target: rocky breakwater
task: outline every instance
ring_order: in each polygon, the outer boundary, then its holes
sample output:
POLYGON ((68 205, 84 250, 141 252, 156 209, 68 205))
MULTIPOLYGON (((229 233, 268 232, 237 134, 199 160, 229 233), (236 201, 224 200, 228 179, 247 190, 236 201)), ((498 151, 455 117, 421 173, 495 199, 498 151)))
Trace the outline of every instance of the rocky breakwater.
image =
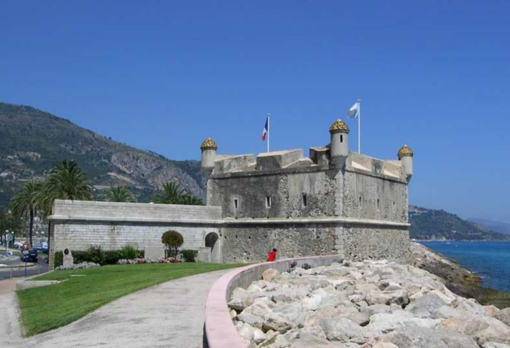
POLYGON ((272 268, 263 272, 263 279, 253 282, 247 289, 237 288, 233 291, 229 304, 234 324, 247 347, 286 348, 311 348, 315 347, 362 348, 510 348, 510 309, 500 310, 493 306, 482 306, 474 300, 461 297, 448 290, 442 279, 426 271, 413 266, 384 261, 334 263, 330 266, 305 269, 297 267, 281 274, 272 268))

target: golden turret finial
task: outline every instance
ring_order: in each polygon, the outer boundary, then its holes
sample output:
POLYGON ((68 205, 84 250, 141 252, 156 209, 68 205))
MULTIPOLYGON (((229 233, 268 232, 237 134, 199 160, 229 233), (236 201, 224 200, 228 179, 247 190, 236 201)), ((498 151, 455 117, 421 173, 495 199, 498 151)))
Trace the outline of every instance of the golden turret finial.
POLYGON ((349 128, 346 123, 339 119, 332 124, 329 130, 331 132, 329 133, 334 133, 338 132, 347 133, 347 135, 350 131, 349 128))
POLYGON ((414 153, 412 149, 406 145, 404 145, 398 152, 398 156, 399 160, 402 159, 403 156, 408 156, 413 157, 414 155, 414 153))
POLYGON ((218 148, 217 144, 212 138, 208 138, 201 144, 200 148, 201 150, 212 149, 217 150, 218 148))

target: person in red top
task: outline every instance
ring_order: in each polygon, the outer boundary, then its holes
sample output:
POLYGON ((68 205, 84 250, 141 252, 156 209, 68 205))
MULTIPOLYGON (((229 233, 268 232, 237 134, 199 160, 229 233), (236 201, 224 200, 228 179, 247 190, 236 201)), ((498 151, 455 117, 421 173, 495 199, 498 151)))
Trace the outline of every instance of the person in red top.
POLYGON ((269 252, 267 259, 268 263, 270 261, 275 261, 276 259, 276 257, 277 249, 273 249, 273 250, 269 252))

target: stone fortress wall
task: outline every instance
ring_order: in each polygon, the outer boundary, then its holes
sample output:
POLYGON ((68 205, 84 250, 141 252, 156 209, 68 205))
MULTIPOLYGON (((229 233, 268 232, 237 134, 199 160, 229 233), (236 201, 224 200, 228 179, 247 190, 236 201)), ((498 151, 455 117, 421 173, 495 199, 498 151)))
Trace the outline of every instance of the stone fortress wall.
POLYGON ((399 160, 381 160, 348 151, 348 126, 340 120, 330 127, 331 142, 328 146, 310 148, 309 157, 304 157, 302 150, 277 151, 255 155, 217 155, 217 144, 210 138, 202 143, 202 170, 207 179, 207 206, 191 206, 121 203, 55 201, 54 214, 50 217, 52 228, 51 250, 85 250, 91 245, 98 245, 107 250, 118 249, 125 245, 134 245, 141 249, 162 248, 160 235, 169 230, 176 230, 184 236, 183 248, 201 250, 206 261, 225 262, 263 262, 271 248, 278 248, 280 258, 338 254, 349 259, 403 259, 407 257, 408 241, 408 183, 413 173, 412 150, 405 146, 398 153, 399 160), (217 239, 215 243, 205 241, 212 232, 217 239))
POLYGON ((178 231, 184 238, 182 249, 202 250, 207 256, 209 262, 221 262, 220 242, 207 245, 219 238, 221 218, 221 209, 216 207, 134 203, 118 203, 87 201, 56 200, 54 204, 54 211, 51 217, 50 261, 53 266, 53 259, 54 251, 61 251, 67 248, 71 250, 86 250, 91 246, 99 246, 104 250, 118 250, 125 246, 130 245, 142 250, 150 251, 154 258, 164 256, 164 251, 161 239, 163 233, 170 230, 178 231))
POLYGON ((311 148, 308 157, 304 157, 302 150, 278 151, 254 155, 216 155, 217 145, 211 138, 202 143, 202 169, 208 179, 207 188, 207 205, 221 207, 224 223, 222 230, 222 256, 224 262, 262 262, 270 249, 277 248, 281 257, 297 257, 330 254, 339 254, 351 259, 381 258, 392 259, 403 259, 407 257, 408 229, 408 183, 412 175, 412 151, 404 146, 398 154, 399 160, 380 160, 361 154, 350 152, 348 148, 348 126, 337 120, 330 129, 331 141, 328 146, 311 148))

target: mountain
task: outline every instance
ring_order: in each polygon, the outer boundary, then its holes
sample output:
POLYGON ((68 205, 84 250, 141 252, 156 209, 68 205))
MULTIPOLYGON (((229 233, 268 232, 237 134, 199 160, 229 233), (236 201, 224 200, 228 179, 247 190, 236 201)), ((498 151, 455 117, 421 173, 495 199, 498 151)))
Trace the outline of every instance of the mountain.
POLYGON ((435 210, 409 205, 409 217, 411 225, 410 232, 410 237, 414 239, 423 240, 510 240, 510 235, 501 234, 475 223, 464 220, 454 214, 449 213, 443 210, 435 210))
POLYGON ((114 141, 92 131, 80 127, 67 120, 31 107, 0 103, 0 207, 8 205, 10 198, 23 182, 34 179, 40 180, 46 176, 53 165, 65 159, 74 159, 81 169, 92 179, 96 196, 102 196, 100 191, 112 185, 129 187, 141 202, 148 202, 154 191, 158 189, 164 182, 177 181, 191 194, 203 197, 205 184, 201 176, 199 161, 173 161, 153 152, 140 150, 114 141))
POLYGON ((482 219, 478 219, 472 218, 474 219, 467 219, 470 221, 475 223, 476 224, 484 227, 499 233, 510 235, 510 224, 502 222, 489 220, 482 219))

